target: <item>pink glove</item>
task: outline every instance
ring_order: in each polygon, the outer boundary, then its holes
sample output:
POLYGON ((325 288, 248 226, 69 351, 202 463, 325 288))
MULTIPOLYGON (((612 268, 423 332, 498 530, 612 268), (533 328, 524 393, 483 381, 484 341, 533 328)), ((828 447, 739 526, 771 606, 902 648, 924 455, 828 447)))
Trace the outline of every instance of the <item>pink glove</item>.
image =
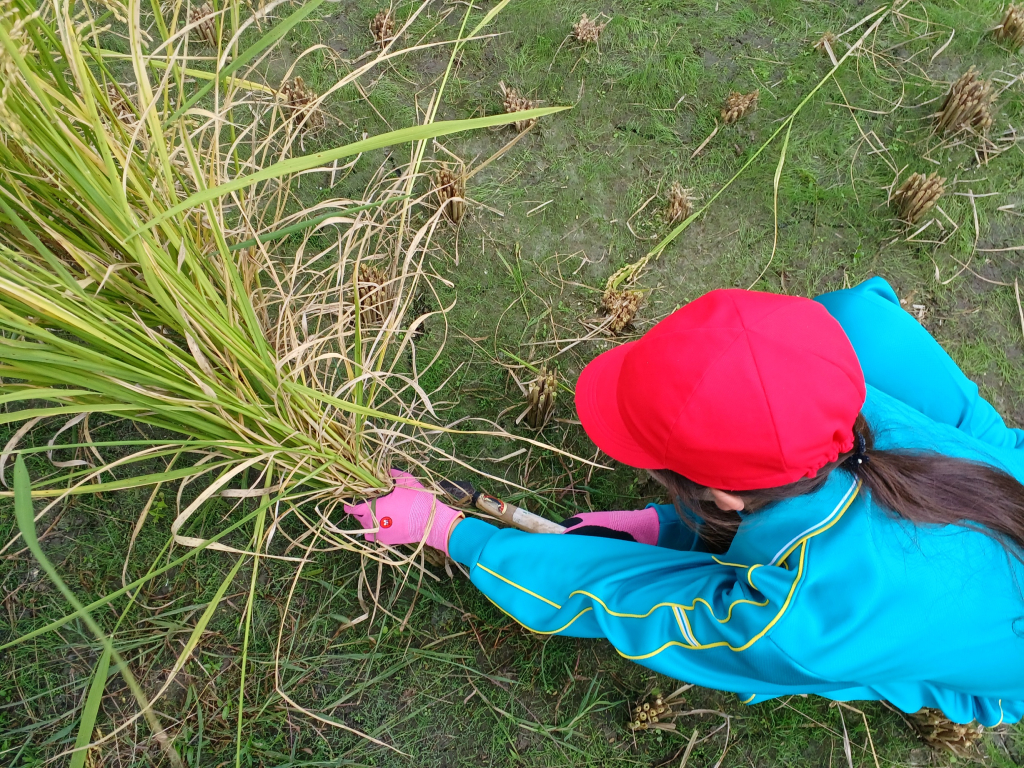
POLYGON ((426 545, 448 553, 448 540, 451 529, 457 520, 463 517, 462 513, 441 503, 409 473, 392 469, 390 473, 396 482, 394 490, 382 497, 354 506, 345 505, 344 511, 355 516, 363 528, 378 528, 377 533, 366 533, 367 541, 379 541, 387 545, 414 544, 423 540, 426 533, 426 545))
POLYGON ((599 511, 579 514, 561 522, 567 529, 566 534, 586 535, 634 541, 650 545, 656 545, 659 537, 660 525, 657 511, 653 507, 635 511, 599 511))

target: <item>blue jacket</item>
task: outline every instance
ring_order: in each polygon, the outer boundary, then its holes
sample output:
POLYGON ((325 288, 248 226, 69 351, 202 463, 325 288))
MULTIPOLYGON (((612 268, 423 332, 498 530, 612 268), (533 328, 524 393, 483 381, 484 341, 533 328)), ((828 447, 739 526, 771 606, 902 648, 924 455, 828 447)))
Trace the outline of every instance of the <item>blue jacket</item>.
MULTIPOLYGON (((469 519, 456 526, 450 542, 451 557, 468 567, 472 581, 495 604, 527 628, 538 633, 607 638, 619 653, 663 674, 703 686, 736 692, 748 704, 787 694, 814 693, 837 700, 886 699, 907 713, 934 706, 958 723, 976 720, 989 727, 1024 717, 1024 565, 986 534, 960 526, 916 527, 877 505, 851 474, 839 468, 819 491, 746 515, 730 548, 722 557, 700 551, 700 539, 682 524, 671 505, 657 506, 662 525, 657 547, 613 539, 529 534, 469 519)), ((878 277, 858 287, 819 298, 841 322, 857 349, 869 385, 863 412, 876 434, 876 447, 928 450, 989 463, 1024 481, 1024 432, 1009 429, 921 326, 901 310, 892 289, 878 277)))

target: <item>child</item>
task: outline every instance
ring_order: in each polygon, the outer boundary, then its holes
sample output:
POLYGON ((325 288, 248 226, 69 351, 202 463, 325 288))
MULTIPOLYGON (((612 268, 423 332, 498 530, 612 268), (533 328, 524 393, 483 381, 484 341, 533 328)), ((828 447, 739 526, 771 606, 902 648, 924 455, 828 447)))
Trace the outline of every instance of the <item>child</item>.
POLYGON ((576 387, 576 407, 587 434, 612 458, 652 472, 676 501, 633 512, 585 512, 568 521, 570 535, 529 534, 461 517, 406 474, 395 472, 397 490, 375 502, 348 509, 385 544, 427 542, 468 567, 473 583, 521 624, 538 633, 607 638, 620 654, 668 676, 739 694, 748 705, 783 695, 814 693, 836 700, 885 699, 907 713, 937 707, 953 721, 991 726, 1021 719, 1024 704, 1024 431, 1009 428, 929 334, 906 312, 885 280, 876 277, 857 287, 809 299, 738 290, 715 290, 668 316, 640 339, 603 353, 585 368, 576 387))

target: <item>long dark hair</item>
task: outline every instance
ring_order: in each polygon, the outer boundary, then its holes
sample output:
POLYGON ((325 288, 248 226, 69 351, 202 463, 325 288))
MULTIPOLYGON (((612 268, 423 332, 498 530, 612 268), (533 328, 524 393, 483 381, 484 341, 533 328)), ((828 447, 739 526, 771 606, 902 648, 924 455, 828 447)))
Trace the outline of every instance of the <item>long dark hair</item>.
MULTIPOLYGON (((743 498, 745 513, 756 512, 774 502, 811 493, 822 487, 833 470, 840 467, 862 480, 876 502, 897 516, 920 525, 958 525, 977 530, 996 539, 1015 557, 1024 563, 1024 486, 1007 472, 985 464, 935 453, 894 450, 874 450, 874 433, 861 413, 854 424, 854 433, 863 438, 864 459, 858 462, 857 451, 844 454, 818 471, 817 475, 780 487, 746 491, 729 491, 743 498)), ((720 510, 710 498, 708 489, 671 470, 653 470, 650 474, 670 491, 683 521, 695 527, 687 509, 700 519, 699 534, 716 552, 727 549, 742 520, 737 512, 720 510)))

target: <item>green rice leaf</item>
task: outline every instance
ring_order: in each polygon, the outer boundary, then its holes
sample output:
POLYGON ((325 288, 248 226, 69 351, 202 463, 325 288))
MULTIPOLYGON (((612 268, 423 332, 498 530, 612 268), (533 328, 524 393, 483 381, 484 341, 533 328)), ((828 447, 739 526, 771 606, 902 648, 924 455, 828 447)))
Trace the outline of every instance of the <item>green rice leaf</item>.
MULTIPOLYGON (((41 635, 55 630, 76 619, 84 619, 92 612, 109 604, 114 600, 144 585, 153 579, 189 561, 208 548, 211 544, 216 543, 254 519, 260 512, 257 508, 234 523, 205 540, 203 544, 188 551, 183 555, 151 571, 146 575, 107 595, 86 606, 73 602, 74 611, 44 626, 33 630, 0 646, 0 651, 4 651, 41 635)), ((34 537, 34 523, 31 530, 34 537)))
POLYGON ((111 653, 111 649, 105 648, 95 668, 82 714, 75 744, 75 750, 69 763, 69 768, 84 768, 87 755, 87 748, 91 741, 107 678, 111 653))
MULTIPOLYGON (((148 722, 154 733, 162 732, 162 727, 150 707, 147 698, 132 673, 95 620, 64 582, 42 550, 36 535, 31 485, 23 457, 19 455, 16 462, 14 473, 15 515, 20 533, 28 548, 49 578, 78 613, 108 654, 120 665, 121 673, 145 715, 148 722)), ((183 768, 180 757, 170 748, 167 754, 175 768, 183 768)))
POLYGON ((154 227, 167 219, 197 206, 259 182, 294 174, 329 164, 336 160, 398 144, 424 140, 462 132, 509 124, 513 122, 542 117, 572 108, 567 106, 556 106, 455 121, 445 121, 396 130, 333 149, 278 162, 260 171, 196 193, 148 222, 130 234, 130 239, 154 227))

